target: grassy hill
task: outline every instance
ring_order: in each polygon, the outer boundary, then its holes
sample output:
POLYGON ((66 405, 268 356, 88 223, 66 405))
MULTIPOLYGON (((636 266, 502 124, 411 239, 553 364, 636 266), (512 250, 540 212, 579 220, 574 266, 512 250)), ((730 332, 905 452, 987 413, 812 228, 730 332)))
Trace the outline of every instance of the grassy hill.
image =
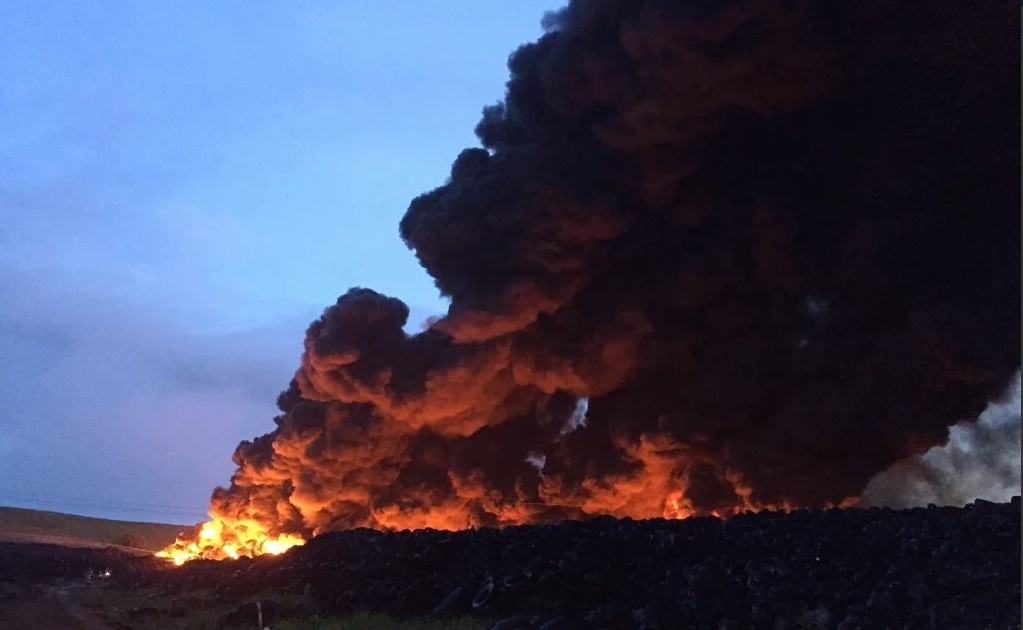
POLYGON ((174 541, 176 535, 187 527, 183 525, 149 523, 111 520, 20 508, 0 507, 0 539, 47 542, 87 543, 124 545, 131 537, 135 537, 132 545, 152 551, 157 551, 174 541))

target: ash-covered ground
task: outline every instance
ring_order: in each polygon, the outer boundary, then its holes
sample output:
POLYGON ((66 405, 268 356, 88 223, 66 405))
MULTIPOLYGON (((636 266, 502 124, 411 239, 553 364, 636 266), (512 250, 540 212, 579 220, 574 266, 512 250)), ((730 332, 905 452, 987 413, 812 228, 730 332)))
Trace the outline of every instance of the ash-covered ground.
POLYGON ((218 602, 240 602, 266 591, 305 596, 315 604, 293 613, 343 615, 360 609, 401 617, 475 616, 494 620, 494 630, 593 628, 631 629, 720 628, 1020 628, 1020 502, 1018 496, 1005 505, 980 501, 964 507, 934 507, 905 510, 857 509, 746 514, 724 521, 711 517, 675 521, 598 518, 589 521, 461 531, 384 532, 364 529, 324 534, 281 556, 233 561, 198 561, 172 568, 154 558, 131 558, 106 550, 48 548, 36 545, 5 545, 0 552, 0 580, 25 582, 78 576, 89 567, 108 566, 114 574, 109 588, 127 590, 150 589, 185 598, 192 592, 212 590, 218 602))

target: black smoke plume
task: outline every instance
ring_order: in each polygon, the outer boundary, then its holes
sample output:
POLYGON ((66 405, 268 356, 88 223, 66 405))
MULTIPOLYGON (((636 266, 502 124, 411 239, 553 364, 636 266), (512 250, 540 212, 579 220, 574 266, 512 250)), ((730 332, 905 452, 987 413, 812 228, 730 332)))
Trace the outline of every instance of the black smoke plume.
POLYGON ((858 495, 875 473, 949 439, 949 426, 976 416, 1007 387, 1020 363, 1019 16, 1009 2, 893 2, 878 0, 579 0, 545 19, 546 35, 511 54, 505 100, 486 108, 476 131, 482 145, 456 157, 447 183, 413 200, 400 225, 400 234, 451 304, 447 314, 418 336, 401 331, 410 311, 401 301, 364 289, 351 289, 308 328, 302 365, 280 401, 275 431, 238 447, 231 487, 215 491, 211 514, 228 524, 256 521, 271 530, 310 534, 332 528, 498 525, 603 513, 636 517, 721 512, 761 505, 821 506, 858 495))

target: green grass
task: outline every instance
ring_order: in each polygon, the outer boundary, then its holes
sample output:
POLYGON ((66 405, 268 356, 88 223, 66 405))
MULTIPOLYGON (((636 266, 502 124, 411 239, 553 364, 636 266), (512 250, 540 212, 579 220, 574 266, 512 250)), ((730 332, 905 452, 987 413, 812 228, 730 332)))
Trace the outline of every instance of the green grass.
POLYGON ((173 542, 179 532, 188 527, 181 525, 134 522, 111 520, 20 508, 0 507, 0 534, 11 534, 25 536, 51 536, 105 544, 121 544, 126 535, 140 536, 145 542, 144 548, 153 551, 160 550, 173 542))
POLYGON ((161 594, 149 589, 139 590, 130 592, 115 590, 97 589, 83 592, 79 597, 84 605, 100 614, 101 617, 128 625, 136 630, 214 630, 221 618, 233 608, 229 605, 218 605, 213 602, 214 596, 211 591, 197 591, 178 597, 161 594), (132 619, 132 613, 142 608, 159 610, 159 617, 132 619), (182 617, 167 618, 166 613, 175 608, 184 608, 188 613, 182 617))

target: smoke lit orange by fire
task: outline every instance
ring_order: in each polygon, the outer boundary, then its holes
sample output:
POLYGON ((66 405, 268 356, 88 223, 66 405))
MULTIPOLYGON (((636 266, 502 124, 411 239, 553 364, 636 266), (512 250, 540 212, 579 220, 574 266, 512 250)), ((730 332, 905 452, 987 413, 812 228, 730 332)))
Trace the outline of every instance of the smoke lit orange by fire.
POLYGON ((1020 363, 1019 184, 1015 60, 1020 38, 1010 4, 861 1, 645 2, 641 0, 575 0, 544 19, 544 35, 511 55, 505 101, 485 108, 476 132, 481 145, 459 153, 444 184, 411 200, 398 233, 449 302, 448 311, 412 335, 407 304, 367 288, 352 287, 307 328, 300 367, 281 396, 271 431, 237 446, 231 483, 212 493, 209 522, 160 553, 173 561, 279 553, 322 532, 362 527, 384 530, 495 527, 593 517, 667 518, 850 504, 876 473, 948 440, 950 425, 975 417, 1012 382, 1020 363))
MULTIPOLYGON (((751 499, 752 490, 744 485, 741 475, 726 471, 725 480, 732 484, 736 502, 713 509, 699 509, 685 494, 685 478, 677 480, 684 488, 672 491, 661 501, 653 491, 667 480, 656 475, 607 486, 600 492, 591 492, 588 504, 576 506, 549 504, 564 508, 585 508, 589 514, 610 514, 621 517, 649 518, 658 517, 675 520, 707 515, 726 518, 748 511, 791 511, 796 508, 788 502, 777 505, 766 505, 751 499)), ((256 520, 237 520, 214 518, 198 527, 192 536, 183 536, 156 555, 180 565, 195 559, 237 559, 243 556, 253 557, 265 554, 278 555, 307 541, 302 535, 288 533, 270 534, 271 523, 262 523, 256 520)), ((425 528, 456 530, 474 523, 456 504, 438 505, 433 509, 404 515, 395 510, 382 511, 375 528, 395 530, 425 528)), ((528 505, 510 505, 502 512, 506 517, 503 524, 525 524, 533 521, 536 512, 530 510, 528 505)), ((857 503, 857 497, 849 497, 836 506, 849 508, 857 503)), ((826 503, 825 508, 837 507, 826 503)))

